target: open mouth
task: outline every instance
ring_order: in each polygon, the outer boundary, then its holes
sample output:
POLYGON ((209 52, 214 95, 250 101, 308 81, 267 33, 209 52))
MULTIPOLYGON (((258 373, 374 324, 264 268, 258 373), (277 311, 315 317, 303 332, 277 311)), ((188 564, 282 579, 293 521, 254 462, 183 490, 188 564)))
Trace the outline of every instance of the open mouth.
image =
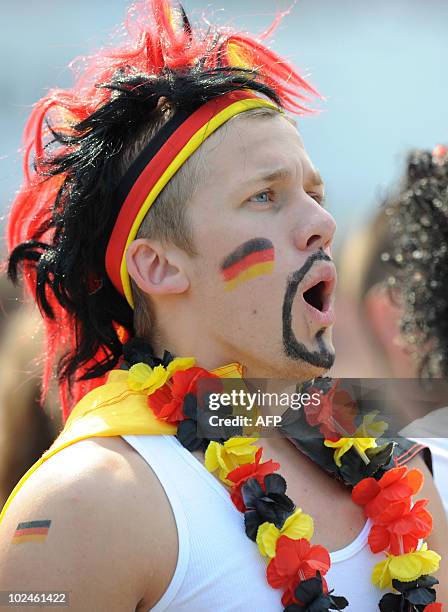
POLYGON ((310 305, 317 310, 323 312, 326 301, 326 294, 327 294, 325 281, 321 281, 303 293, 303 297, 305 301, 310 305))
POLYGON ((302 294, 302 298, 307 312, 312 321, 323 327, 331 326, 335 319, 333 305, 333 295, 336 283, 336 277, 334 267, 326 265, 312 271, 308 280, 304 284, 304 290, 302 294))

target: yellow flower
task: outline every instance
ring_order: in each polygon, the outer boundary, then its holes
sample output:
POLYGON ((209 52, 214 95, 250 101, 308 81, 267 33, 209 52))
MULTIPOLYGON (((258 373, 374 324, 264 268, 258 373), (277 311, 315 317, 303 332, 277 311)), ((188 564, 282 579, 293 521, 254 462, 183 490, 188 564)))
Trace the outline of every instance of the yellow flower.
POLYGON ((205 465, 208 471, 213 472, 219 470, 219 478, 228 485, 234 484, 227 480, 228 473, 241 465, 253 462, 256 452, 258 448, 250 445, 258 440, 258 438, 233 437, 222 444, 213 441, 209 443, 205 455, 205 465))
POLYGON ((427 549, 427 545, 425 542, 419 551, 412 552, 396 556, 390 555, 383 561, 375 565, 372 575, 372 582, 380 588, 391 588, 393 578, 403 582, 410 582, 416 580, 419 576, 431 574, 438 570, 441 557, 435 552, 427 549))
POLYGON ((168 364, 166 369, 161 364, 153 368, 144 363, 138 363, 132 366, 129 371, 127 381, 130 389, 136 391, 144 391, 149 395, 165 384, 175 372, 188 369, 195 365, 195 358, 176 358, 168 364))
POLYGON ((375 410, 364 416, 362 424, 358 428, 355 435, 362 437, 372 437, 377 438, 381 437, 388 428, 388 424, 384 421, 375 422, 375 419, 379 412, 378 410, 375 410))
POLYGON ((354 433, 352 437, 341 437, 338 441, 334 442, 330 440, 324 440, 324 445, 328 447, 337 449, 334 454, 334 460, 337 466, 341 467, 342 463, 341 459, 344 454, 354 447, 365 463, 368 464, 369 460, 365 452, 367 449, 377 447, 376 438, 381 437, 388 427, 387 423, 383 421, 374 422, 379 411, 373 411, 365 415, 361 424, 354 433))
POLYGON ((351 438, 341 438, 335 442, 326 439, 324 442, 325 446, 336 449, 334 455, 334 460, 337 466, 341 467, 342 464, 341 457, 353 447, 354 447, 361 456, 365 455, 365 451, 369 448, 373 448, 377 446, 375 438, 361 438, 353 437, 351 438))
POLYGON ((309 541, 312 537, 314 532, 314 524, 311 516, 302 512, 301 508, 297 508, 294 513, 285 520, 283 527, 279 529, 272 523, 266 522, 260 525, 257 532, 256 542, 262 555, 272 558, 275 557, 277 540, 280 536, 285 535, 292 539, 299 539, 304 538, 309 541))
POLYGON ((137 363, 131 367, 128 373, 127 383, 130 389, 136 391, 144 391, 149 395, 164 385, 168 378, 168 373, 163 366, 160 365, 153 368, 143 363, 137 363))
POLYGON ((179 371, 183 371, 188 369, 194 366, 196 362, 195 358, 176 358, 169 363, 166 369, 168 373, 168 378, 170 378, 175 372, 179 371))

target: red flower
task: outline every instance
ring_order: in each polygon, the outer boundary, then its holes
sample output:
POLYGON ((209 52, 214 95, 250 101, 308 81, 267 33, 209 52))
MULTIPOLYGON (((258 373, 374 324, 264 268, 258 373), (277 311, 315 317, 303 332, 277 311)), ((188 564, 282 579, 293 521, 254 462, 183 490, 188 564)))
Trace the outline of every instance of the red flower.
POLYGON ((274 588, 286 588, 288 592, 284 593, 285 601, 293 589, 298 585, 297 578, 301 581, 314 577, 319 570, 321 575, 325 575, 330 567, 330 556, 327 550, 322 546, 318 545, 312 546, 305 538, 295 540, 283 535, 277 540, 276 555, 270 562, 267 568, 267 582, 274 588))
POLYGON ((190 369, 175 372, 170 381, 157 390, 148 397, 148 404, 156 417, 170 423, 176 423, 185 419, 183 412, 183 402, 186 395, 190 393, 196 394, 199 380, 203 378, 213 378, 217 379, 220 378, 205 369, 198 367, 191 367, 190 369))
POLYGON ((263 448, 259 448, 256 453, 255 458, 255 462, 248 464, 241 465, 233 470, 227 475, 227 479, 234 483, 235 483, 231 490, 231 499, 239 511, 244 512, 246 511, 241 492, 241 489, 245 482, 250 478, 256 478, 262 488, 264 485, 264 477, 267 475, 272 473, 280 468, 280 464, 270 460, 263 463, 260 463, 263 448))
POLYGON ((364 506, 365 515, 377 522, 377 518, 382 514, 384 508, 394 503, 404 501, 411 496, 415 494, 420 490, 423 483, 423 475, 421 471, 417 469, 408 470, 405 466, 391 469, 385 473, 379 481, 371 477, 363 479, 353 488, 352 495, 352 499, 357 505, 364 506))
MULTIPOLYGON (((349 436, 355 432, 356 426, 357 407, 356 403, 347 391, 343 390, 337 390, 341 380, 338 380, 326 394, 320 393, 320 402, 317 406, 311 405, 304 407, 307 422, 312 426, 318 426, 324 438, 336 441, 342 436, 349 436)), ((311 394, 317 390, 312 388, 307 393, 311 394)))
POLYGON ((443 612, 441 603, 432 603, 424 607, 424 612, 443 612))
POLYGON ((417 548, 419 539, 426 538, 432 530, 432 517, 425 508, 428 500, 418 500, 412 508, 410 498, 403 501, 392 504, 377 518, 377 524, 372 527, 368 539, 370 547, 373 553, 384 551, 397 555, 415 551, 417 548))

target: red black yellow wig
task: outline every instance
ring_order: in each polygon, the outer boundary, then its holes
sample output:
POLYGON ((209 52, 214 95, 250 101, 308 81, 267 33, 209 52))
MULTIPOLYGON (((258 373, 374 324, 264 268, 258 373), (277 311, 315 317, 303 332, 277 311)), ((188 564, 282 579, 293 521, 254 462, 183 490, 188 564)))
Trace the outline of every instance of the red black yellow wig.
POLYGON ((101 383, 105 373, 116 365, 122 353, 123 340, 133 335, 132 296, 123 262, 126 246, 135 235, 139 224, 160 192, 192 150, 191 139, 199 146, 205 124, 217 128, 237 110, 268 104, 299 114, 309 112, 306 103, 316 92, 291 66, 262 43, 281 20, 280 14, 269 30, 257 38, 222 27, 193 28, 184 11, 171 0, 146 0, 130 7, 125 25, 126 37, 120 47, 106 48, 83 60, 72 89, 52 89, 35 105, 24 130, 24 182, 12 206, 8 225, 9 275, 15 281, 21 266, 27 288, 35 298, 44 317, 47 344, 43 391, 45 393, 56 362, 65 418, 72 404, 93 387, 101 383), (148 126, 160 124, 160 98, 165 99, 175 111, 174 116, 147 145, 127 171, 123 172, 122 155, 148 126), (162 158, 164 170, 152 173, 162 158), (151 182, 144 186, 149 174, 155 179, 151 182), (175 154, 168 155, 167 141, 175 154))

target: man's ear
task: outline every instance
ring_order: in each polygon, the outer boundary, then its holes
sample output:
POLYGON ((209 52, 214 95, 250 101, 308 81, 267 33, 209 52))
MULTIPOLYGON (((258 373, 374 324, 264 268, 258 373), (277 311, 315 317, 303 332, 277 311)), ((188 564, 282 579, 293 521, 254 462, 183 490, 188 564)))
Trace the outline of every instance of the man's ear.
POLYGON ((127 249, 126 258, 128 274, 142 291, 147 294, 157 295, 180 294, 188 290, 190 283, 189 278, 184 268, 181 255, 175 247, 163 247, 159 241, 140 238, 132 242, 127 249))

